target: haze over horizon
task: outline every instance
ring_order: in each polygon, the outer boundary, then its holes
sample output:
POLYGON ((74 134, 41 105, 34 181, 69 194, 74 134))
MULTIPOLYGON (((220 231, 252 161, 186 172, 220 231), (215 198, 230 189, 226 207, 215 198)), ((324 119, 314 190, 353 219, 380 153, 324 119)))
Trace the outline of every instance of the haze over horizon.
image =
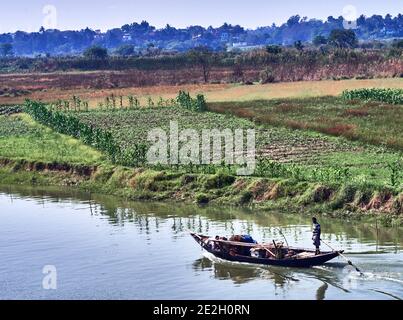
POLYGON ((374 1, 362 0, 334 0, 330 2, 308 0, 303 2, 295 0, 270 1, 252 0, 247 1, 241 0, 198 0, 176 0, 172 1, 156 0, 149 2, 130 0, 99 0, 95 5, 93 1, 72 0, 68 2, 60 0, 41 0, 17 1, 2 3, 0 7, 0 33, 13 32, 18 30, 31 32, 38 31, 41 26, 48 26, 62 30, 79 30, 87 27, 104 31, 121 26, 128 23, 139 22, 145 20, 156 27, 161 28, 168 24, 178 28, 183 28, 191 25, 212 26, 216 27, 225 23, 238 24, 246 28, 253 29, 260 26, 267 26, 273 23, 282 24, 292 15, 298 14, 302 17, 325 19, 331 15, 335 17, 342 16, 346 14, 358 16, 362 14, 369 16, 376 14, 384 16, 389 12, 393 16, 403 12, 403 3, 395 0, 374 1), (351 11, 352 5, 355 10, 351 11))

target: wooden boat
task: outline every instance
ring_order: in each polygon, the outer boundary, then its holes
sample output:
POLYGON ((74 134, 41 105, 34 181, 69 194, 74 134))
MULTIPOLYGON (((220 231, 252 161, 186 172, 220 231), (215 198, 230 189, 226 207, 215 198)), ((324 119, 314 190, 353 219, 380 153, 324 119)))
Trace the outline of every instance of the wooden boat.
POLYGON ((216 240, 207 236, 194 233, 190 233, 194 239, 204 250, 218 258, 229 261, 236 262, 256 264, 278 266, 285 267, 308 268, 314 266, 322 265, 327 262, 337 257, 345 251, 322 252, 316 256, 314 250, 310 250, 298 248, 284 247, 280 244, 272 243, 274 244, 262 244, 238 242, 223 240, 216 240), (251 249, 266 253, 257 257, 250 254, 251 249))

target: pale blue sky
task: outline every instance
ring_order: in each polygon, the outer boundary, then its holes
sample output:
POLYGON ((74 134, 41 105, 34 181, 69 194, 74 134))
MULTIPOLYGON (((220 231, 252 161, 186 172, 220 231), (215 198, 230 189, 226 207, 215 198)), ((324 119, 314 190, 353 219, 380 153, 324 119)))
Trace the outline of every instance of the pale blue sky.
POLYGON ((390 13, 394 16, 399 13, 403 13, 403 0, 333 0, 329 1, 321 0, 203 0, 101 0, 94 1, 78 0, 1 0, 0 7, 0 32, 12 32, 18 30, 37 31, 44 22, 43 8, 47 5, 53 5, 57 10, 57 29, 79 29, 87 27, 104 30, 136 21, 146 20, 158 27, 164 27, 167 23, 177 27, 185 27, 191 25, 218 26, 225 22, 242 25, 248 28, 270 25, 274 22, 278 24, 286 21, 289 16, 297 14, 311 18, 326 18, 330 15, 337 16, 343 15, 343 8, 348 5, 356 7, 358 15, 362 14, 369 15, 390 13))

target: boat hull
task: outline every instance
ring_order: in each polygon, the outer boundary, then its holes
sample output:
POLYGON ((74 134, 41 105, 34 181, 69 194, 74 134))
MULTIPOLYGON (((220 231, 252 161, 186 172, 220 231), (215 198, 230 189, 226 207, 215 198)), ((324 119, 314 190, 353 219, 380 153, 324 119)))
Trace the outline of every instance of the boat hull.
MULTIPOLYGON (((198 244, 205 250, 209 253, 218 258, 224 260, 234 262, 263 265, 277 266, 281 267, 302 268, 310 268, 310 267, 322 265, 331 260, 339 256, 342 251, 325 252, 318 255, 307 257, 295 259, 291 258, 282 259, 264 258, 260 258, 248 256, 240 255, 231 255, 225 252, 221 252, 213 251, 203 240, 202 236, 192 233, 191 235, 198 244)), ((310 251, 304 250, 304 252, 312 252, 310 251)))

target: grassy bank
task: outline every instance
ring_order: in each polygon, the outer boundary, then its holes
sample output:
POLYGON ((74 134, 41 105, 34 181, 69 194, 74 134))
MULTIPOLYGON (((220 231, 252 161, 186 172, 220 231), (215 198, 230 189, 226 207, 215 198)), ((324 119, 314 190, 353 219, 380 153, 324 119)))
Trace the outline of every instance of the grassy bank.
POLYGON ((0 116, 0 157, 15 160, 24 160, 36 162, 52 163, 50 162, 77 164, 91 165, 105 163, 105 157, 98 151, 90 147, 84 145, 75 139, 55 132, 51 129, 37 123, 29 116, 25 114, 17 114, 9 116, 0 116))
POLYGON ((403 193, 397 194, 391 189, 378 189, 368 186, 360 186, 346 183, 341 185, 301 182, 290 179, 269 179, 254 177, 238 177, 219 172, 213 175, 205 174, 189 174, 185 172, 169 171, 156 171, 149 169, 135 169, 122 167, 100 166, 90 168, 86 166, 62 166, 56 167, 49 164, 21 161, 6 161, 2 159, 0 167, 0 178, 1 184, 11 185, 20 184, 38 186, 71 186, 79 189, 96 193, 113 195, 132 200, 153 201, 174 201, 191 202, 203 205, 209 204, 241 206, 252 206, 260 209, 275 210, 283 212, 300 212, 306 214, 321 214, 339 218, 366 219, 376 218, 381 221, 383 225, 402 225, 403 201, 403 193))
POLYGON ((275 159, 271 162, 259 162, 255 175, 251 177, 237 177, 230 168, 215 166, 210 174, 190 167, 168 168, 132 168, 111 164, 103 154, 75 139, 55 132, 48 128, 33 121, 28 115, 22 114, 0 117, 3 124, 0 128, 0 184, 18 184, 71 186, 88 191, 115 195, 130 199, 143 200, 170 200, 194 202, 200 204, 222 204, 255 206, 266 209, 328 214, 344 217, 379 216, 385 224, 400 224, 403 204, 403 196, 401 188, 390 184, 390 172, 387 164, 398 159, 399 155, 394 152, 374 149, 351 143, 343 139, 310 132, 296 131, 264 125, 257 126, 254 122, 227 115, 219 115, 212 113, 197 113, 177 108, 157 107, 151 109, 111 111, 100 110, 73 113, 82 121, 112 132, 113 136, 120 141, 122 149, 133 141, 144 141, 147 130, 155 126, 166 127, 172 119, 177 120, 181 128, 223 128, 228 126, 235 128, 255 128, 262 137, 257 139, 261 157, 275 159), (344 176, 338 167, 350 168, 348 174, 344 176), (291 148, 294 154, 287 152, 291 148))

